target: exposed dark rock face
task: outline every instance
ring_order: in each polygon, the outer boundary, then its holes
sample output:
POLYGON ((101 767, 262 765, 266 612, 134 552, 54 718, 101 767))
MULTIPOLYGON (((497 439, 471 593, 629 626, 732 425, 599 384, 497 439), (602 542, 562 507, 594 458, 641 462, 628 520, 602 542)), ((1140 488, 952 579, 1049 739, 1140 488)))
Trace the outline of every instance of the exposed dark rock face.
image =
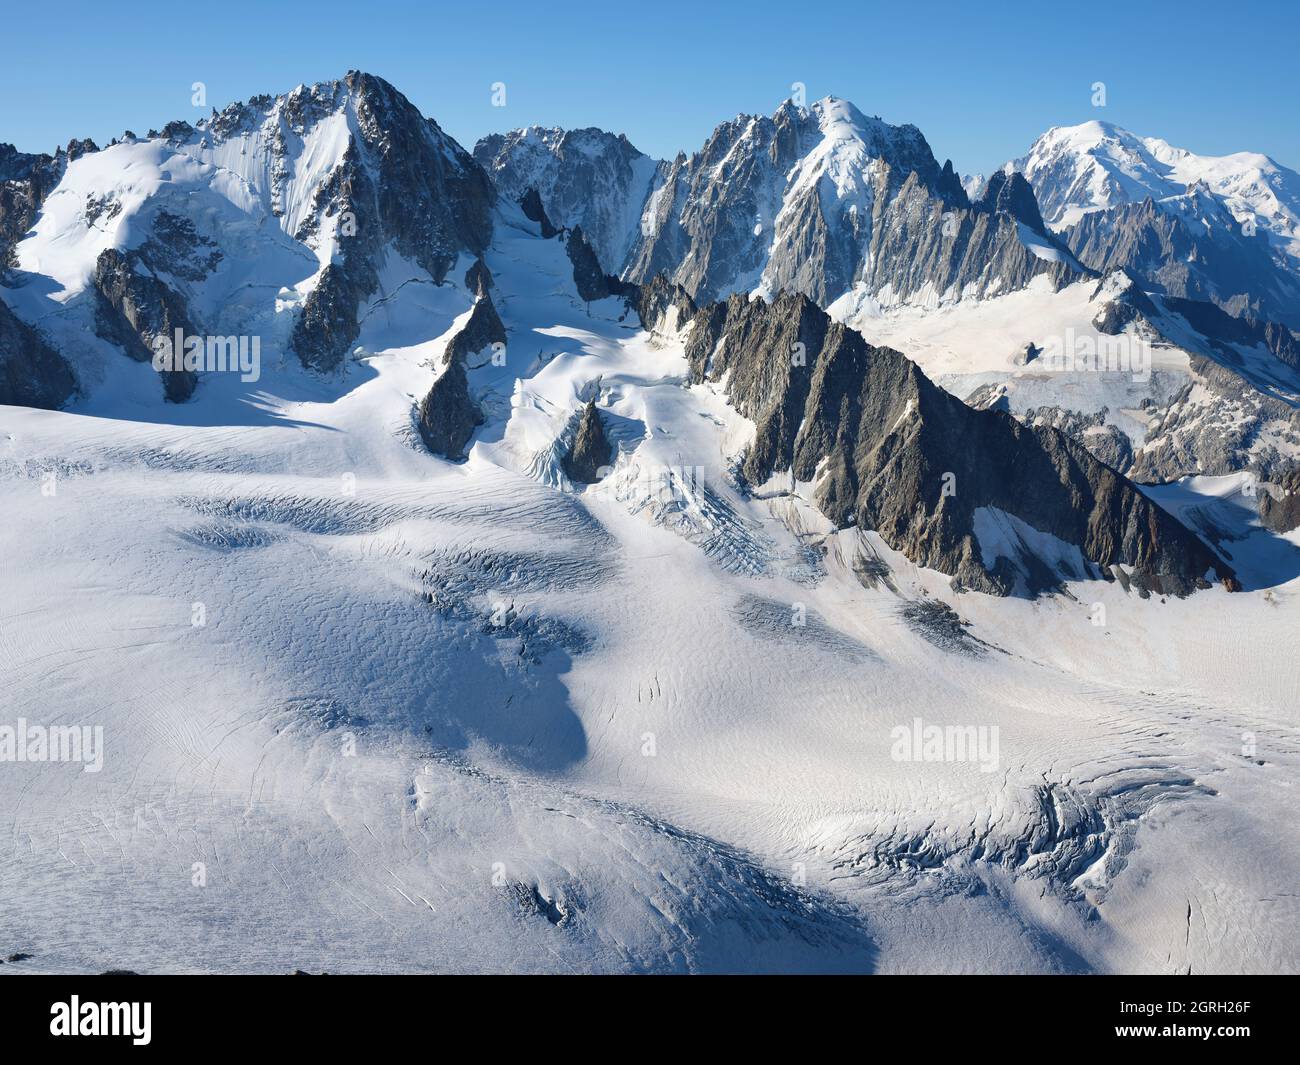
POLYGON ((978 205, 981 210, 990 213, 1002 212, 1023 223, 1035 232, 1054 243, 1042 218, 1034 192, 1022 174, 1016 172, 1008 173, 999 169, 990 177, 982 192, 978 205))
POLYGON ((1237 372, 1202 354, 1190 353, 1189 364, 1194 379, 1181 389, 1149 424, 1143 448, 1137 452, 1129 476, 1142 483, 1162 483, 1193 475, 1219 476, 1250 468, 1267 478, 1286 462, 1273 446, 1256 447, 1262 426, 1281 429, 1291 445, 1300 445, 1300 412, 1289 401, 1252 390, 1237 372))
POLYGON ((618 294, 624 296, 629 307, 636 312, 644 328, 650 331, 675 332, 678 325, 683 324, 693 317, 698 309, 693 299, 681 286, 668 280, 665 275, 659 274, 643 284, 620 282, 618 294))
POLYGON ((938 193, 946 202, 959 206, 964 207, 969 205, 969 198, 960 177, 956 172, 950 159, 946 160, 941 170, 937 186, 938 193))
POLYGON ((92 139, 72 139, 66 147, 58 149, 53 156, 42 153, 33 154, 18 152, 13 145, 0 143, 0 271, 15 265, 14 248, 32 227, 46 198, 62 178, 70 162, 100 149, 92 139))
POLYGON ((476 297, 487 296, 495 281, 481 256, 468 270, 465 277, 465 285, 476 297))
POLYGON ((74 161, 82 156, 86 154, 97 152, 99 149, 95 142, 89 138, 71 140, 68 145, 66 151, 69 162, 74 161))
POLYGON ((591 484, 599 481, 601 468, 611 465, 613 450, 605 434, 601 418, 593 400, 589 401, 584 410, 572 445, 562 461, 562 466, 567 477, 575 483, 591 484))
POLYGON ((477 353, 494 344, 506 344, 507 336, 503 325, 489 294, 484 294, 478 298, 465 325, 451 338, 444 351, 444 362, 459 361, 465 363, 469 356, 477 353))
POLYGON ((914 562, 951 575, 964 587, 999 594, 1041 591, 1068 577, 1109 576, 1112 565, 1124 564, 1139 590, 1182 595, 1207 584, 1207 573, 1228 580, 1233 574, 1197 537, 1124 478, 1053 427, 1024 425, 999 410, 974 410, 930 382, 915 364, 893 349, 872 347, 861 335, 834 322, 807 297, 787 293, 770 304, 738 296, 698 311, 686 345, 693 378, 718 382, 726 373, 732 402, 757 425, 756 439, 741 468, 745 477, 756 484, 787 468, 799 480, 813 482, 817 505, 836 525, 873 529, 914 562), (1047 560, 1019 535, 1019 546, 980 541, 977 529, 1016 529, 1009 519, 1028 527, 1030 541, 1046 533, 1082 551, 1083 572, 1062 557, 1047 560))
POLYGON ((550 239, 556 236, 560 232, 551 222, 542 203, 538 190, 534 187, 530 187, 519 201, 522 210, 526 218, 538 224, 543 238, 550 239))
MULTIPOLYGON (((297 134, 347 101, 355 111, 358 130, 331 178, 319 191, 313 213, 294 236, 310 243, 326 218, 339 221, 334 231, 340 252, 305 301, 290 342, 305 366, 322 371, 337 369, 359 332, 357 317, 361 304, 378 290, 377 264, 386 246, 422 267, 438 285, 463 251, 480 257, 490 241, 492 189, 486 174, 460 146, 383 79, 353 70, 344 80, 298 91, 266 108, 279 107, 281 121, 297 134)), ((251 103, 217 116, 207 131, 213 137, 238 134, 248 126, 251 103)))
POLYGON ((1021 241, 1018 218, 1001 211, 991 211, 978 204, 966 209, 951 206, 928 189, 914 171, 892 196, 883 188, 874 204, 871 239, 858 277, 872 294, 887 291, 906 298, 928 289, 951 298, 965 292, 992 295, 1023 288, 1035 277, 1044 274, 1058 287, 1083 277, 1063 256, 1057 261, 1041 258, 1021 241))
MULTIPOLYGON (((1103 463, 1120 473, 1129 474, 1134 462, 1133 442, 1117 425, 1107 423, 1108 407, 1091 413, 1072 410, 1056 405, 1027 408, 1014 416, 1027 425, 1049 426, 1063 433, 1082 446, 1103 463)), ((979 387, 964 399, 965 404, 977 410, 997 410, 1013 414, 1004 385, 991 383, 979 387)))
POLYGON ((1150 198, 1089 213, 1060 234, 1081 263, 1104 274, 1120 268, 1143 280, 1144 286, 1158 293, 1183 299, 1213 302, 1234 315, 1274 319, 1300 327, 1300 285, 1291 275, 1277 268, 1265 234, 1246 235, 1226 207, 1206 191, 1194 186, 1186 196, 1157 203, 1150 198))
POLYGON ((419 405, 417 424, 424 443, 433 453, 454 460, 460 460, 474 431, 484 420, 481 410, 470 396, 466 369, 462 360, 456 358, 446 367, 419 405))
POLYGON ((417 426, 424 442, 432 453, 460 461, 474 430, 485 421, 481 410, 470 394, 467 365, 467 357, 495 343, 506 343, 505 330, 489 295, 484 294, 477 301, 466 324, 448 341, 443 360, 446 368, 433 384, 417 409, 417 426))
POLYGON ((1133 450, 1131 441, 1116 425, 1106 423, 1107 407, 1090 415, 1058 407, 1040 407, 1026 410, 1019 420, 1034 426, 1049 426, 1061 432, 1085 448, 1099 460, 1118 472, 1126 473, 1133 465, 1133 450))
POLYGON ((380 78, 353 71, 344 80, 356 98, 356 113, 362 136, 362 146, 375 175, 374 211, 382 231, 398 252, 415 260, 440 284, 462 250, 480 255, 491 240, 491 182, 470 156, 431 119, 425 118, 402 94, 380 78))
MULTIPOLYGON (((213 240, 199 233, 191 220, 165 210, 159 210, 153 216, 149 237, 135 253, 152 273, 172 276, 183 281, 200 282, 216 270, 223 257, 213 240)), ((110 212, 116 204, 109 206, 110 212)))
POLYGON ((1165 296, 1155 299, 1156 313, 1142 312, 1156 336, 1188 351, 1192 380, 1150 413, 1144 440, 1127 475, 1146 483, 1163 483, 1196 474, 1216 476, 1248 469, 1267 482, 1290 467, 1295 447, 1300 447, 1300 407, 1294 399, 1300 350, 1296 335, 1284 325, 1233 315, 1212 303, 1165 296))
MULTIPOLYGON (((178 328, 187 336, 201 332, 192 327, 192 319, 184 300, 152 270, 146 253, 141 249, 127 251, 107 249, 98 257, 93 281, 98 299, 96 326, 101 337, 121 347, 128 356, 140 362, 151 362, 154 356, 153 343, 157 337, 172 338, 178 328)), ((190 370, 174 369, 160 372, 166 400, 183 403, 193 394, 198 376, 190 370)))
POLYGON ((347 265, 332 263, 325 267, 316 286, 307 297, 293 330, 290 343, 303 365, 311 369, 328 372, 338 368, 349 347, 359 334, 358 310, 362 302, 378 287, 378 275, 366 259, 358 259, 347 265))
POLYGON ((584 236, 581 226, 575 226, 566 239, 566 250, 573 267, 574 279, 580 298, 587 302, 604 299, 612 294, 610 282, 607 278, 593 249, 584 236))
POLYGON ((0 299, 0 405, 10 405, 57 409, 76 391, 76 379, 67 362, 45 342, 37 331, 17 318, 0 299))
POLYGON ((1274 475, 1268 484, 1257 486, 1257 502, 1260 518, 1265 527, 1279 534, 1289 532, 1300 526, 1300 465, 1294 465, 1274 475))
POLYGON ((20 153, 10 144, 0 144, 0 271, 14 264, 14 247, 33 226, 44 200, 60 180, 66 168, 67 154, 61 151, 54 155, 20 153))
MULTIPOLYGON (((159 336, 171 339, 178 327, 188 336, 201 332, 182 292, 188 284, 201 282, 217 269, 223 257, 213 240, 198 231, 191 220, 160 208, 146 226, 150 236, 135 249, 106 249, 98 258, 93 281, 96 292, 96 329, 100 336, 123 349, 128 356, 138 361, 152 361, 153 343, 159 336)), ((198 380, 193 370, 175 369, 160 371, 166 400, 183 403, 192 396, 198 380)), ((116 204, 88 203, 87 211, 115 213, 116 204)))

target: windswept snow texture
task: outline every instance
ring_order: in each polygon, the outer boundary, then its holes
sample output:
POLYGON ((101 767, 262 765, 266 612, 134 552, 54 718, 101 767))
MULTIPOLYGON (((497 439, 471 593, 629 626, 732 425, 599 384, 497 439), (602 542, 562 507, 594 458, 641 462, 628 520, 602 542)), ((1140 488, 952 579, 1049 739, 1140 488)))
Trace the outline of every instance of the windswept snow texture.
MULTIPOLYGON (((62 412, 0 406, 0 657, 5 687, 0 724, 102 728, 102 765, 0 757, 0 954, 31 954, 5 971, 931 972, 1292 972, 1300 970, 1300 839, 1294 800, 1299 764, 1300 533, 1269 533, 1221 480, 1187 479, 1150 495, 1208 536, 1242 576, 1242 593, 1215 588, 1181 599, 1140 596, 1121 570, 1102 580, 1061 544, 998 511, 979 515, 981 546, 995 564, 1053 563, 1063 591, 1034 599, 955 593, 943 575, 913 566, 870 529, 834 529, 787 470, 756 486, 735 476, 755 429, 727 402, 725 382, 693 385, 680 332, 647 332, 620 300, 582 301, 566 251, 507 201, 495 209, 484 259, 508 344, 467 358, 468 393, 484 416, 459 463, 429 454, 413 421, 475 299, 464 279, 478 257, 463 253, 441 283, 393 257, 357 316, 357 341, 337 372, 313 375, 282 348, 288 330, 267 326, 262 379, 205 373, 191 403, 167 404, 147 368, 106 347, 82 350, 103 372, 62 412), (613 460, 595 484, 572 484, 563 465, 586 403, 597 409, 613 460)), ((1090 291, 1041 286, 949 315, 846 308, 936 372, 1002 374, 1026 338, 1013 319, 1046 305, 1091 319, 1090 291), (1007 341, 974 365, 943 331, 963 320, 1007 341)), ((227 332, 261 328, 321 264, 286 236, 316 174, 308 144, 257 231, 257 275, 231 257, 194 296, 239 293, 227 332)), ((144 142, 88 156, 68 168, 79 210, 106 154, 120 153, 121 197, 184 196, 220 230, 247 188, 225 164, 144 142)), ((23 248, 29 308, 71 300, 103 235, 59 226, 59 194, 23 248)), ((1092 406, 1137 408, 1125 385, 1092 406)))

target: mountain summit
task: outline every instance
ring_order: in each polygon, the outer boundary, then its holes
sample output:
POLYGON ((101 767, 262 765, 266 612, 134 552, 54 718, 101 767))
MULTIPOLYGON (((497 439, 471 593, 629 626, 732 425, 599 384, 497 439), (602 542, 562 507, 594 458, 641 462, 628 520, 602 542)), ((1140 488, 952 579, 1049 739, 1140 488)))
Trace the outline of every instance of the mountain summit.
POLYGON ((712 300, 736 291, 799 291, 826 305, 852 292, 885 302, 956 299, 1018 288, 1043 272, 1058 282, 1080 270, 1049 234, 1027 236, 1001 203, 971 204, 950 162, 940 166, 921 132, 912 125, 895 126, 864 114, 848 101, 829 96, 805 108, 786 100, 772 116, 743 115, 719 125, 697 153, 653 164, 623 137, 597 131, 521 131, 480 141, 474 151, 507 199, 518 201, 535 189, 557 224, 579 225, 590 234, 606 270, 640 282, 662 272, 697 299, 712 300))

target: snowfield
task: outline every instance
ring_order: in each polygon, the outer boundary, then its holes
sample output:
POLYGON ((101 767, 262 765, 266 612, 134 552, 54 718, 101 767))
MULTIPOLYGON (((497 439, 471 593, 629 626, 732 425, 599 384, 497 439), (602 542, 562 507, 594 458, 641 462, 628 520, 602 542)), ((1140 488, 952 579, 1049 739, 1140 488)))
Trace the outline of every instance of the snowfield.
MULTIPOLYGON (((680 336, 647 334, 618 300, 582 304, 564 250, 514 213, 500 215, 488 261, 508 339, 506 365, 471 359, 470 386, 488 414, 463 464, 434 458, 420 444, 411 416, 471 304, 463 260, 440 287, 409 263, 391 262, 343 375, 322 379, 271 355, 258 383, 208 373, 193 403, 166 406, 149 368, 115 354, 106 386, 62 412, 0 407, 2 724, 103 726, 103 770, 31 760, 0 762, 0 951, 34 955, 5 971, 458 971, 1275 972, 1300 970, 1300 831, 1297 827, 1300 540, 1266 533, 1222 478, 1161 489, 1169 509, 1217 506, 1248 591, 1145 600, 1116 583, 1076 581, 1065 595, 1034 600, 953 593, 943 575, 915 568, 869 531, 833 530, 809 502, 810 488, 779 477, 748 495, 728 473, 754 430, 713 386, 691 386, 680 336), (583 402, 595 398, 618 450, 612 473, 595 486, 573 486, 559 465, 583 402), (953 760, 909 739, 935 726, 984 740, 953 760)), ((1026 308, 1048 296, 1031 291, 981 305, 985 363, 961 354, 944 334, 945 312, 859 321, 869 339, 902 348, 939 380, 1004 375, 1026 308)), ((1037 533, 988 513, 1000 553, 1037 533)), ((1076 302, 1081 329, 1093 312, 1080 286, 1051 299, 1076 302)), ((52 261, 47 272, 72 289, 76 270, 52 261)), ((1095 407, 1126 408, 1124 396, 1096 396, 1095 407)))

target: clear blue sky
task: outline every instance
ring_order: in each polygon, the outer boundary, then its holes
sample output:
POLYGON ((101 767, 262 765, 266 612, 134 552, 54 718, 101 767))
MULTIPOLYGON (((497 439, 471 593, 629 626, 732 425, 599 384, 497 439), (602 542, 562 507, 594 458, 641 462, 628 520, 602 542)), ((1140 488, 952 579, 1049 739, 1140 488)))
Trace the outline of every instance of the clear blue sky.
POLYGON ((940 160, 950 156, 961 172, 987 171, 1019 153, 1045 128, 1099 117, 1205 154, 1254 149, 1300 170, 1300 1, 1244 0, 1237 2, 1034 3, 820 2, 585 2, 386 3, 381 0, 188 3, 181 1, 6 3, 5 63, 0 66, 0 138, 28 151, 48 151, 77 135, 103 142, 129 128, 140 134, 173 118, 194 119, 190 83, 202 80, 215 106, 363 69, 387 78, 468 148, 484 133, 525 125, 596 126, 626 133, 639 148, 658 157, 696 149, 718 122, 742 112, 771 112, 799 80, 812 100, 829 93, 850 99, 867 113, 920 126, 940 160), (491 107, 490 85, 507 85, 506 108, 491 107), (1091 107, 1091 85, 1106 83, 1107 107, 1091 107))

